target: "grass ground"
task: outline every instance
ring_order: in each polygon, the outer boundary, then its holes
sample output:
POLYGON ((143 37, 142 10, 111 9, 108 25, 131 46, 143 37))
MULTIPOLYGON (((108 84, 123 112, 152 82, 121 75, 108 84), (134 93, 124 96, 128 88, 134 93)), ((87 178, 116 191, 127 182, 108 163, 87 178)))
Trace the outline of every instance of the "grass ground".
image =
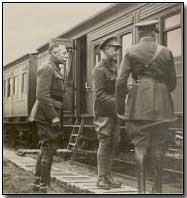
MULTIPOLYGON (((10 162, 4 160, 3 163, 3 194, 39 194, 41 193, 33 190, 31 185, 29 185, 33 182, 34 176, 32 173, 25 171, 16 166, 10 162)), ((60 185, 60 184, 55 181, 52 181, 52 189, 51 189, 46 193, 53 194, 66 194, 70 193, 61 186, 60 185)))

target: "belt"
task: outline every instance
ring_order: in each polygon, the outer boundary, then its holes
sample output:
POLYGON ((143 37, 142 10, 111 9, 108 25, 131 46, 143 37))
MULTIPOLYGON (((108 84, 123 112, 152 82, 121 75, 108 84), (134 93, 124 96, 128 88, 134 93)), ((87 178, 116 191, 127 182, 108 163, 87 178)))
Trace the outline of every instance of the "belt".
POLYGON ((151 81, 155 81, 155 79, 151 77, 145 76, 137 76, 137 78, 135 79, 133 79, 133 83, 138 84, 136 83, 149 82, 151 79, 151 81))
POLYGON ((51 98, 60 102, 63 102, 63 97, 57 96, 50 96, 53 97, 51 98))

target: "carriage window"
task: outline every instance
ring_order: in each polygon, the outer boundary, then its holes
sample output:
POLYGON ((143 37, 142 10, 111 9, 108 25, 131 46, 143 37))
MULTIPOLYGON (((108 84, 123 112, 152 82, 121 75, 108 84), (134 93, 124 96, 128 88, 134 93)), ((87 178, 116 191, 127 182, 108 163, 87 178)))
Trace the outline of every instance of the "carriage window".
POLYGON ((17 95, 17 91, 18 85, 17 86, 18 82, 18 78, 19 77, 15 76, 13 78, 13 95, 17 95))
POLYGON ((182 34, 180 25, 181 21, 180 13, 176 15, 172 16, 165 19, 164 24, 164 28, 165 44, 172 52, 174 57, 178 57, 181 56, 182 52, 182 47, 181 49, 182 43, 181 38, 182 34))
POLYGON ((72 80, 72 70, 73 56, 73 50, 69 49, 67 50, 68 52, 68 58, 66 60, 66 64, 64 68, 65 80, 72 80))
MULTIPOLYGON (((128 49, 131 45, 132 47, 132 33, 129 33, 122 36, 122 56, 123 58, 126 53, 127 47, 128 49)), ((131 73, 128 79, 128 82, 127 82, 129 90, 132 86, 133 81, 132 76, 131 73)))
POLYGON ((10 97, 12 95, 12 91, 13 79, 11 78, 8 79, 7 93, 7 97, 10 97))
POLYGON ((178 15, 175 15, 171 17, 165 19, 165 27, 166 29, 174 27, 178 25, 180 25, 180 14, 176 14, 178 15))
POLYGON ((166 34, 167 39, 167 43, 166 43, 168 48, 172 51, 174 57, 181 56, 181 29, 179 29, 181 28, 177 29, 167 32, 167 36, 166 34))
POLYGON ((27 89, 27 73, 23 73, 22 76, 22 90, 21 88, 22 92, 22 93, 26 93, 27 89))
POLYGON ((128 47, 132 46, 132 33, 129 33, 122 36, 122 57, 125 55, 127 48, 130 48, 128 47))
POLYGON ((4 80, 3 83, 3 96, 6 97, 6 80, 4 80))
POLYGON ((98 44, 95 48, 95 64, 97 64, 103 57, 103 52, 97 47, 99 47, 98 44))

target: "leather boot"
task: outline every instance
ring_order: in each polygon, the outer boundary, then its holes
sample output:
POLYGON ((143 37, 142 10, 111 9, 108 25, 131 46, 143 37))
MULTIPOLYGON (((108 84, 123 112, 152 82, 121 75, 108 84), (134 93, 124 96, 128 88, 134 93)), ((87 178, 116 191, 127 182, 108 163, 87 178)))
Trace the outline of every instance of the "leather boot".
POLYGON ((106 178, 106 176, 101 176, 100 178, 99 176, 97 183, 97 187, 102 188, 100 189, 110 190, 110 186, 106 178))
POLYGON ((115 188, 120 188, 121 186, 121 182, 117 181, 114 180, 111 174, 112 173, 110 173, 106 175, 106 178, 110 186, 110 187, 115 188))
POLYGON ((161 166, 162 165, 156 164, 153 169, 153 182, 152 193, 157 193, 161 194, 162 192, 162 178, 161 178, 162 176, 161 171, 162 173, 161 166))
POLYGON ((36 176, 34 182, 31 184, 34 191, 36 191, 40 190, 40 177, 36 176))
POLYGON ((36 177, 40 177, 41 175, 41 162, 42 156, 42 152, 40 152, 37 157, 36 161, 35 174, 36 177))
POLYGON ((45 183, 40 183, 40 192, 45 193, 47 193, 48 187, 45 183))
POLYGON ((46 176, 47 180, 47 186, 50 187, 51 187, 51 185, 50 178, 52 165, 53 159, 51 160, 50 161, 48 165, 47 178, 46 176))
POLYGON ((136 153, 136 157, 137 173, 137 177, 138 189, 138 193, 140 194, 144 194, 146 193, 145 188, 146 188, 145 173, 145 158, 144 154, 140 153, 136 153))
POLYGON ((49 165, 46 161, 42 161, 41 166, 41 176, 40 187, 40 191, 45 193, 47 191, 49 180, 49 165))
POLYGON ((145 194, 146 193, 145 190, 145 172, 140 168, 138 168, 137 171, 138 171, 137 175, 138 185, 138 193, 141 194, 145 194))

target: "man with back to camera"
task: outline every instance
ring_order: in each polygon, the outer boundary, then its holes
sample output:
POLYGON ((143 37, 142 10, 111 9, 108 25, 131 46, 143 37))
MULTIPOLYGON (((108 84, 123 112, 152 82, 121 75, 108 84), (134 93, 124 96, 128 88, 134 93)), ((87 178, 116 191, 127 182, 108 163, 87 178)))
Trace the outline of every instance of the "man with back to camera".
POLYGON ((94 116, 94 120, 95 128, 97 132, 97 135, 99 143, 99 147, 97 152, 98 174, 98 179, 97 186, 100 188, 109 190, 112 186, 117 188, 121 186, 121 183, 114 181, 111 174, 112 162, 114 157, 116 153, 116 150, 119 144, 120 138, 120 127, 119 120, 116 115, 115 98, 115 81, 117 76, 116 59, 118 54, 118 50, 121 48, 120 44, 116 40, 118 39, 115 37, 110 37, 104 41, 100 44, 99 49, 103 52, 104 56, 98 64, 94 67, 93 72, 93 78, 95 89, 94 116))
POLYGON ((30 117, 30 121, 36 121, 38 130, 40 148, 40 152, 37 157, 35 173, 35 180, 33 184, 34 189, 39 189, 43 192, 46 192, 48 187, 50 187, 50 174, 54 155, 58 146, 57 140, 60 134, 61 136, 62 134, 63 108, 63 104, 62 104, 65 91, 63 81, 63 75, 61 74, 59 64, 65 64, 67 57, 67 51, 65 46, 55 43, 55 40, 53 40, 49 48, 49 52, 50 56, 48 64, 38 66, 37 77, 36 101, 33 107, 30 117))
POLYGON ((127 131, 131 137, 135 147, 135 155, 137 167, 138 191, 140 193, 146 193, 145 186, 145 172, 146 168, 145 160, 147 156, 151 156, 151 163, 153 174, 153 182, 152 193, 162 193, 162 186, 161 175, 163 158, 168 146, 169 133, 168 128, 169 123, 176 120, 173 115, 173 105, 170 93, 176 88, 176 75, 173 56, 170 50, 163 46, 156 44, 156 24, 158 24, 157 20, 141 22, 134 26, 138 28, 140 42, 128 49, 121 63, 116 84, 116 101, 118 116, 119 118, 127 120, 127 131), (124 101, 125 101, 127 90, 127 80, 131 72, 134 82, 132 88, 129 93, 126 107, 124 101))

